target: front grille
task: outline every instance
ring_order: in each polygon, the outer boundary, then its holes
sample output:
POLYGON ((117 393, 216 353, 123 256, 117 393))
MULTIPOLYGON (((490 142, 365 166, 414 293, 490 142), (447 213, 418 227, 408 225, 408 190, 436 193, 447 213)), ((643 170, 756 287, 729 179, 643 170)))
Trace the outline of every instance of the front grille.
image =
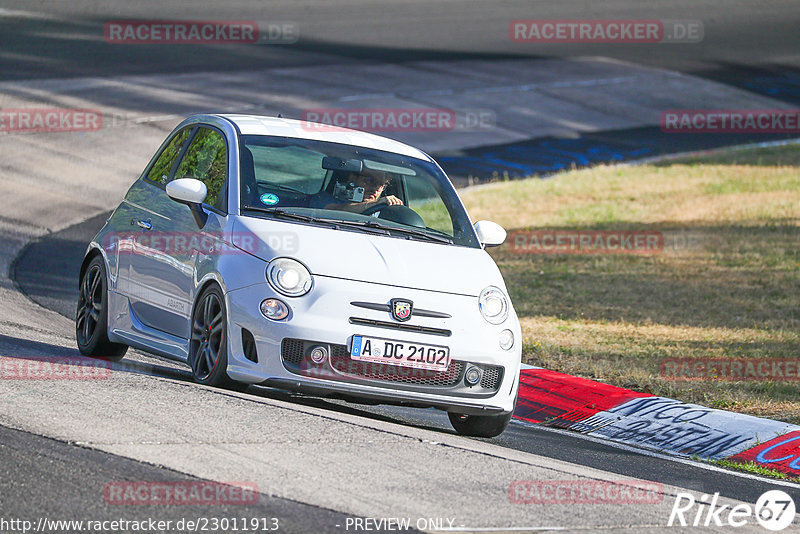
POLYGON ((452 332, 450 330, 411 324, 405 323, 396 323, 371 319, 350 317, 348 321, 352 324, 390 329, 404 331, 422 333, 443 336, 451 336, 452 332))
POLYGON ((447 370, 442 372, 356 360, 352 359, 345 345, 321 343, 311 341, 285 338, 282 342, 282 359, 287 370, 300 375, 332 380, 369 383, 382 382, 390 382, 399 385, 395 387, 409 387, 448 388, 462 395, 470 395, 487 396, 497 391, 501 385, 503 374, 503 367, 481 364, 469 364, 461 360, 452 360, 447 370), (482 377, 479 385, 468 387, 462 382, 467 365, 474 365, 482 370, 482 377), (309 355, 311 348, 318 345, 326 347, 330 352, 329 361, 323 364, 314 364, 309 355))
POLYGON ((445 387, 456 385, 461 379, 465 363, 452 359, 447 371, 441 372, 361 361, 351 359, 346 347, 342 345, 332 345, 331 366, 337 371, 346 375, 362 377, 366 379, 445 387))
POLYGON ((287 339, 282 340, 282 358, 287 362, 296 365, 300 365, 304 356, 304 343, 302 340, 294 339, 287 339))
POLYGON ((503 368, 496 366, 490 366, 480 366, 483 370, 483 375, 480 382, 480 386, 486 389, 497 390, 502 382, 503 368))

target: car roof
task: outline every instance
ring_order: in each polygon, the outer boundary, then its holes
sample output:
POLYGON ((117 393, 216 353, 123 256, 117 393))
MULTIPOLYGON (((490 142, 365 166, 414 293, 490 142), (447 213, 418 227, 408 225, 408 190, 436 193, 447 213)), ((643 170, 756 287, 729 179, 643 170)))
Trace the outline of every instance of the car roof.
POLYGON ((385 151, 430 161, 430 157, 420 150, 406 144, 384 137, 361 131, 306 121, 266 116, 238 114, 221 114, 217 116, 225 119, 235 124, 243 135, 266 135, 305 139, 344 144, 385 151))

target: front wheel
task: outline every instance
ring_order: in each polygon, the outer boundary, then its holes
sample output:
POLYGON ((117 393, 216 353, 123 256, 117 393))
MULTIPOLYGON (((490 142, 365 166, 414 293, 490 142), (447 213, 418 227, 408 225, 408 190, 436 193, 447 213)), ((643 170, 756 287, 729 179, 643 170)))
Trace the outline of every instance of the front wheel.
POLYGON ((113 361, 121 359, 129 348, 125 345, 111 342, 108 337, 108 296, 105 264, 101 256, 97 256, 88 265, 79 283, 79 294, 75 320, 77 345, 82 355, 93 357, 102 358, 113 361))
POLYGON ((189 353, 189 361, 195 381, 202 384, 231 389, 243 389, 248 386, 234 381, 227 376, 227 346, 228 337, 227 318, 223 294, 217 286, 209 286, 198 298, 192 317, 192 326, 189 353))
POLYGON ((513 411, 507 414, 486 416, 470 415, 449 412, 448 416, 452 425, 459 435, 474 437, 480 437, 489 438, 499 436, 507 427, 513 415, 513 411))

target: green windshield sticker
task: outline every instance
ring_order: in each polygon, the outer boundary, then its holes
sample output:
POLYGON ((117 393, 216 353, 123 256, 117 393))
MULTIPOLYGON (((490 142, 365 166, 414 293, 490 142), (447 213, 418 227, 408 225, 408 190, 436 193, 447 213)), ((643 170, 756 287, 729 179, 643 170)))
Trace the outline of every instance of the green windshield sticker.
POLYGON ((266 205, 274 205, 278 203, 280 198, 276 195, 271 193, 266 193, 268 194, 263 194, 260 198, 261 202, 266 205))

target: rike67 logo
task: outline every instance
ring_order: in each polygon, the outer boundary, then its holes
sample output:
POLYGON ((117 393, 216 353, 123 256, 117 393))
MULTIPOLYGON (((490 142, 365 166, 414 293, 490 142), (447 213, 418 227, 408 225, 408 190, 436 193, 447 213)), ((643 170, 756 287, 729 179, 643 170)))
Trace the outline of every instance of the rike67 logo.
POLYGON ((720 527, 741 527, 749 524, 753 518, 764 528, 771 531, 782 531, 792 524, 796 514, 796 509, 794 501, 791 496, 780 490, 770 490, 761 495, 754 505, 743 503, 732 506, 719 503, 719 492, 712 495, 704 494, 698 499, 690 493, 681 492, 677 494, 668 522, 667 526, 720 527))

